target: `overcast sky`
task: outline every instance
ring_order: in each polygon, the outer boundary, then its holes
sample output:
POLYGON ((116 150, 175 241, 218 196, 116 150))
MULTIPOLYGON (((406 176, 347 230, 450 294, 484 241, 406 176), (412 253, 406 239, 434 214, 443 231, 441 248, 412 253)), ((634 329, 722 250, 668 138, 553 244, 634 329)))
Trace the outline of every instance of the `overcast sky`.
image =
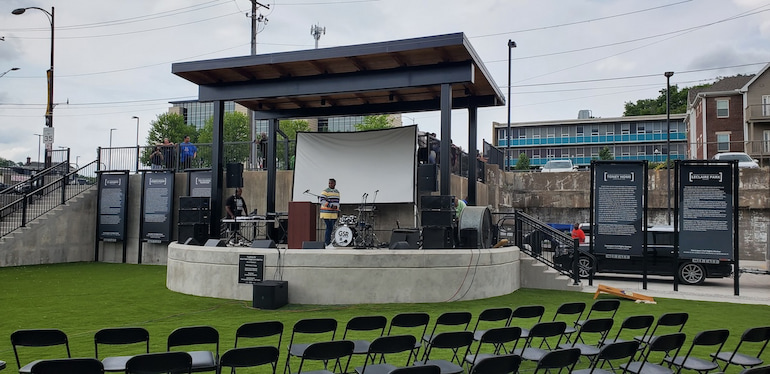
MULTIPOLYGON (((572 119, 584 108, 597 117, 621 117, 625 102, 657 97, 666 84, 664 71, 675 71, 670 83, 685 87, 711 82, 718 76, 756 73, 770 61, 770 1, 760 0, 409 0, 260 0, 270 8, 260 8, 268 23, 260 23, 257 51, 258 55, 315 48, 310 25, 326 27, 318 48, 370 43, 458 32, 464 32, 502 92, 508 93, 508 38, 518 45, 512 52, 512 122, 572 119)), ((168 110, 168 101, 196 99, 197 86, 171 74, 171 63, 246 55, 250 54, 250 0, 69 0, 65 1, 2 0, 0 7, 0 73, 17 66, 0 79, 0 157, 15 161, 38 160, 38 134, 43 132, 46 97, 45 73, 50 61, 50 25, 44 13, 33 9, 21 15, 11 15, 12 9, 35 6, 49 10, 55 5, 55 146, 71 147, 73 160, 80 155, 80 164, 95 159, 97 146, 107 147, 113 127, 113 146, 136 145, 136 115, 140 125, 140 143, 145 145, 149 123, 168 110)), ((508 118, 506 106, 479 109, 479 139, 492 140, 492 121, 504 123, 508 118)), ((420 130, 440 133, 439 112, 404 114, 404 124, 418 123, 420 130)), ((453 111, 452 137, 455 143, 468 150, 466 111, 453 111)))

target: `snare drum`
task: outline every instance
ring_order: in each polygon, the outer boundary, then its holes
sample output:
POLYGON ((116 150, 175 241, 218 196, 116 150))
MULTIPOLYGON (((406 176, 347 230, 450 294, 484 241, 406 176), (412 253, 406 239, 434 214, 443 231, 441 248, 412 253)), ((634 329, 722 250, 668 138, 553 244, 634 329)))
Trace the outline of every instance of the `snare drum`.
POLYGON ((350 246, 353 242, 355 235, 355 230, 353 227, 345 226, 340 226, 335 230, 333 238, 335 245, 340 246, 350 246))

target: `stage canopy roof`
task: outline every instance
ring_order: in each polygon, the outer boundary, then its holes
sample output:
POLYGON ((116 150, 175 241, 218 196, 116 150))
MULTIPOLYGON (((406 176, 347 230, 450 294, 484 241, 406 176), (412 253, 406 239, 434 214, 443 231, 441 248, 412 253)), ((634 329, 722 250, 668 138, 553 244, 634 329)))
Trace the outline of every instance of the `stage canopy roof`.
POLYGON ((178 63, 173 64, 171 72, 199 86, 199 101, 231 100, 256 111, 256 118, 301 118, 323 116, 356 115, 440 110, 441 84, 451 84, 451 105, 453 109, 504 105, 505 98, 463 33, 450 34, 367 44, 178 63))

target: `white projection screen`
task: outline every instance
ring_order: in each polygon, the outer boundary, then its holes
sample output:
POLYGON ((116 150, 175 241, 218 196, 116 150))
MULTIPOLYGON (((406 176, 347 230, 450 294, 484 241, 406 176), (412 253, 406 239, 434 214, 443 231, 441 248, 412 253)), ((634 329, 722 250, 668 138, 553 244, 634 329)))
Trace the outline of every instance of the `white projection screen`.
POLYGON ((363 194, 368 194, 366 203, 414 203, 416 171, 417 133, 417 126, 406 126, 389 129, 357 132, 334 132, 330 133, 302 132, 297 134, 297 139, 293 191, 293 201, 302 201, 317 202, 317 197, 305 193, 305 191, 318 195, 327 187, 329 178, 336 179, 342 204, 357 204, 363 202, 363 194))

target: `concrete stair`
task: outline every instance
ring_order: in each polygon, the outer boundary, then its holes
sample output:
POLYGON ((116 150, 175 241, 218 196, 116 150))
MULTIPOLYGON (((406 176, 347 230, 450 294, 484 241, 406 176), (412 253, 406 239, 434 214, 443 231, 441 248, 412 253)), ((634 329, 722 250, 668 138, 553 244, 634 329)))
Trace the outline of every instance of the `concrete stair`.
POLYGON ((520 259, 521 283, 521 288, 546 289, 570 291, 582 291, 582 285, 573 285, 573 280, 532 257, 522 252, 520 259))

